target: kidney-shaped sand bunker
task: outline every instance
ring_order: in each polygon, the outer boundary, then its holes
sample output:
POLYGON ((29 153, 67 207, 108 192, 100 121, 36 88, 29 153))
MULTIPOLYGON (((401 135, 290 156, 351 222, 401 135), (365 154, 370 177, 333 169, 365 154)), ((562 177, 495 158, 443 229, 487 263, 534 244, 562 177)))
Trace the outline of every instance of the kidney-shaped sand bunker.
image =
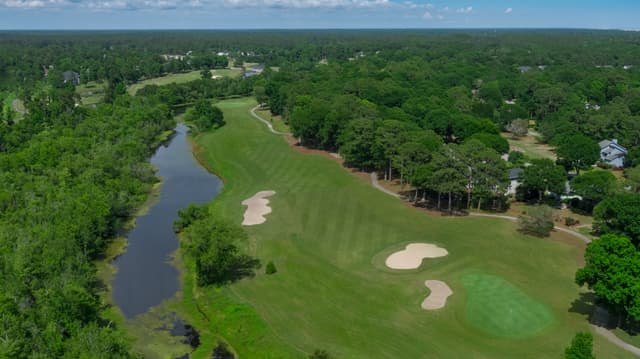
POLYGON ((436 245, 427 243, 413 243, 406 246, 404 250, 393 253, 385 261, 386 266, 393 269, 415 269, 420 266, 424 258, 435 258, 447 256, 449 251, 436 245))

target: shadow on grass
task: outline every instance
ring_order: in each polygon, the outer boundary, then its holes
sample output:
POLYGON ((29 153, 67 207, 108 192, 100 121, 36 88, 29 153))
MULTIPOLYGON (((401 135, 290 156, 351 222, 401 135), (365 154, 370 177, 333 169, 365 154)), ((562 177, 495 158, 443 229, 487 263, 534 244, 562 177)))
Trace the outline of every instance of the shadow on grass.
POLYGON ((583 315, 588 319, 589 323, 601 327, 611 330, 616 329, 620 329, 630 336, 637 336, 640 332, 640 322, 636 322, 631 320, 623 320, 618 316, 610 315, 609 312, 599 300, 595 294, 591 292, 584 293, 580 293, 579 297, 570 304, 569 312, 576 313, 583 315))

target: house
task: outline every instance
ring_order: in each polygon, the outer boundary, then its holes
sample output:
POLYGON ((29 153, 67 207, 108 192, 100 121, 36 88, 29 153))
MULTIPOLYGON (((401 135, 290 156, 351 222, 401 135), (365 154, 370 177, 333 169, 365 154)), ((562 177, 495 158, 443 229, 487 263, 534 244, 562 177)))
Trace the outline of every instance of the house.
POLYGON ((507 189, 507 195, 515 195, 517 189, 520 184, 520 180, 524 171, 524 169, 520 168, 512 168, 509 172, 509 179, 510 183, 507 189))
POLYGON ((521 73, 525 73, 530 71, 531 70, 531 66, 519 66, 518 69, 521 73))
POLYGON ((79 85, 80 83, 80 75, 77 73, 73 71, 66 71, 62 73, 64 83, 71 83, 75 86, 79 85))
POLYGON ((619 145, 617 139, 610 140, 604 140, 599 143, 600 149, 600 153, 601 161, 605 163, 614 167, 621 168, 624 166, 625 158, 628 153, 627 149, 623 146, 619 145))
POLYGON ((162 54, 161 56, 165 61, 176 60, 182 61, 187 57, 186 55, 176 54, 162 54))

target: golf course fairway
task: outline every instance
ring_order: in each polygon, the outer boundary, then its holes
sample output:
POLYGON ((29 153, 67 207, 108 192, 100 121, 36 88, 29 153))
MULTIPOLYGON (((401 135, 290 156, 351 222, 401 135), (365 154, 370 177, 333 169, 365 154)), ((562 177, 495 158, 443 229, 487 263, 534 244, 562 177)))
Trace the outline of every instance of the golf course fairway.
MULTIPOLYGON (((589 308, 574 303, 580 298, 580 290, 572 278, 583 257, 584 244, 564 237, 540 239, 520 234, 512 222, 488 218, 441 218, 410 207, 401 201, 377 190, 327 156, 303 153, 288 145, 282 137, 269 132, 266 126, 249 115, 249 110, 256 105, 255 99, 245 98, 216 103, 224 112, 226 125, 215 131, 199 135, 194 139, 196 152, 201 162, 224 180, 223 192, 214 200, 211 210, 240 224, 245 210, 242 201, 267 188, 278 193, 270 199, 271 212, 262 224, 245 228, 251 238, 246 250, 265 264, 273 260, 278 272, 267 276, 261 268, 256 276, 222 288, 197 288, 194 284, 193 263, 185 262, 183 305, 188 320, 200 330, 203 344, 194 354, 194 359, 207 357, 218 340, 226 341, 241 358, 304 358, 315 349, 326 349, 334 358, 560 358, 577 331, 591 331, 587 320, 589 308), (437 243, 448 251, 448 256, 425 260, 419 268, 406 271, 389 270, 384 264, 385 257, 410 243, 437 243), (420 304, 429 293, 424 284, 428 278, 446 282, 453 292, 443 309, 424 311, 420 304), (509 310, 513 301, 522 304, 513 315, 521 332, 513 336, 504 336, 505 318, 494 322, 481 320, 482 316, 503 315, 500 309, 509 310), (487 307, 487 289, 493 286, 503 306, 487 307), (544 318, 530 319, 542 313, 544 318)), ((595 355, 604 358, 629 358, 628 354, 594 334, 595 355)))

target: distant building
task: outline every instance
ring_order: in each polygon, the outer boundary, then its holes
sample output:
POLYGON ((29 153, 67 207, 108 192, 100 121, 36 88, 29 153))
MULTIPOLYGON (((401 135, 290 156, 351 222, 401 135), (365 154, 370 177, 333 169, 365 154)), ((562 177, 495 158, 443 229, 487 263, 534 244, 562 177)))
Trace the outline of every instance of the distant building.
POLYGON ((530 71, 531 70, 531 66, 519 66, 518 69, 521 73, 525 73, 530 71))
POLYGON ((614 167, 621 168, 624 166, 625 159, 628 152, 626 148, 618 144, 618 140, 614 139, 612 141, 604 140, 599 143, 600 149, 600 153, 601 161, 605 163, 614 167))
POLYGON ((522 168, 512 168, 509 172, 509 179, 510 183, 507 189, 507 195, 515 195, 517 189, 520 184, 520 180, 524 171, 522 168))
POLYGON ((64 83, 71 83, 75 86, 79 85, 80 83, 80 75, 77 73, 73 71, 66 71, 61 75, 63 75, 63 79, 64 83))
POLYGON ((183 60, 187 57, 186 55, 176 54, 162 54, 161 56, 165 61, 174 60, 178 60, 182 61, 183 60))

